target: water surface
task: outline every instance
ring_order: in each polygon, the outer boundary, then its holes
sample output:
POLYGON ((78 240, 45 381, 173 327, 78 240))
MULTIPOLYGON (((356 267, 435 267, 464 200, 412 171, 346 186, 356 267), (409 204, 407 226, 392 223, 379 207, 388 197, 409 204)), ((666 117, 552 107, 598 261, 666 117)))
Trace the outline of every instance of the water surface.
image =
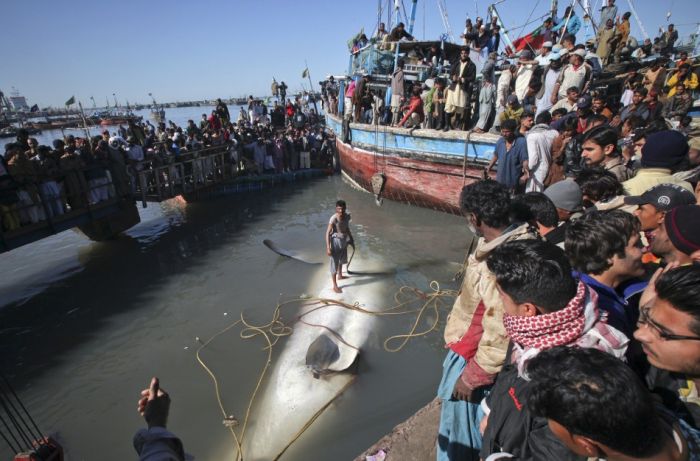
MULTIPOLYGON (((337 198, 346 199, 353 217, 352 226, 359 252, 370 252, 398 271, 386 279, 386 299, 376 301, 390 307, 393 293, 404 284, 427 290, 430 280, 440 280, 445 288, 456 288, 449 282, 455 267, 442 262, 461 261, 469 238, 462 218, 390 202, 378 208, 369 194, 355 190, 336 176, 248 194, 189 204, 175 200, 141 210, 143 222, 115 241, 94 243, 71 230, 0 256, 0 366, 10 378, 43 431, 56 434, 65 447, 68 460, 118 460, 135 459, 130 437, 144 423, 135 410, 138 393, 155 374, 173 398, 169 427, 181 436, 187 451, 200 460, 233 459, 233 441, 223 425, 210 380, 195 360, 196 337, 209 338, 243 313, 260 323, 269 318, 278 300, 309 293, 309 282, 318 268, 279 257, 261 244, 266 237, 285 247, 307 252, 325 262, 323 235, 337 198)), ((358 379, 286 454, 284 460, 351 459, 432 398, 440 376, 443 356, 442 329, 414 340, 398 354, 383 351, 385 337, 410 329, 413 317, 382 318, 361 353, 358 379)), ((221 381, 223 402, 241 420, 265 356, 260 341, 242 341, 235 329, 216 340, 202 355, 221 381)), ((0 459, 11 458, 6 446, 0 446, 0 459)))

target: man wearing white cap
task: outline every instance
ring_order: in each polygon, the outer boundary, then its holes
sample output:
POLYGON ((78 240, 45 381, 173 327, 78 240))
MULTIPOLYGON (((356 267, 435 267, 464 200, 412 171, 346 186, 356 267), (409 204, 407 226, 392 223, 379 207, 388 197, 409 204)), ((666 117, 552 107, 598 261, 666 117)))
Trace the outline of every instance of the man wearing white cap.
POLYGON ((558 100, 567 96, 567 89, 573 86, 577 87, 580 93, 585 92, 592 76, 592 71, 590 66, 584 63, 586 52, 582 49, 577 49, 572 53, 570 53, 570 63, 563 67, 551 99, 553 105, 558 100))
POLYGON ((549 63, 545 68, 542 77, 542 85, 536 100, 536 116, 540 113, 549 110, 553 105, 551 101, 555 86, 562 68, 562 60, 559 53, 552 52, 548 54, 549 63))
POLYGON ((541 50, 540 48, 540 53, 535 59, 539 64, 541 66, 545 66, 549 64, 551 51, 553 45, 551 41, 547 41, 543 43, 541 50))

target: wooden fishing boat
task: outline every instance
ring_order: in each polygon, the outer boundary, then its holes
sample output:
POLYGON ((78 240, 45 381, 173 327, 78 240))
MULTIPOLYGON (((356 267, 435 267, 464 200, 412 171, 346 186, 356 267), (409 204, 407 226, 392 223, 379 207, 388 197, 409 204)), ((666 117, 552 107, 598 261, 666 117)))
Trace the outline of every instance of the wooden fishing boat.
POLYGON ((410 134, 408 129, 364 124, 346 123, 344 130, 342 120, 336 116, 326 114, 326 124, 337 134, 336 142, 342 174, 359 187, 379 197, 459 215, 459 196, 463 186, 484 178, 484 168, 491 159, 498 136, 493 134, 480 134, 463 131, 443 131, 419 129, 410 134))

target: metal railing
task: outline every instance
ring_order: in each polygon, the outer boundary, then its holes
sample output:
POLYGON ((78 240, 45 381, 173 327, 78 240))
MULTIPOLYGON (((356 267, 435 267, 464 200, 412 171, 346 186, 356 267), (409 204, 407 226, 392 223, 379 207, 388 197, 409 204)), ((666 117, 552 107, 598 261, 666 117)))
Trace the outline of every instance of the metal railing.
POLYGON ((38 181, 21 184, 10 184, 6 178, 4 186, 0 177, 0 250, 10 249, 9 240, 33 232, 54 234, 65 230, 64 223, 80 216, 84 216, 93 221, 95 211, 115 204, 129 196, 129 190, 122 185, 115 183, 114 178, 121 174, 115 170, 124 166, 110 163, 89 166, 84 168, 67 170, 58 175, 44 178, 38 181), (89 179, 96 169, 102 169, 105 176, 89 179))

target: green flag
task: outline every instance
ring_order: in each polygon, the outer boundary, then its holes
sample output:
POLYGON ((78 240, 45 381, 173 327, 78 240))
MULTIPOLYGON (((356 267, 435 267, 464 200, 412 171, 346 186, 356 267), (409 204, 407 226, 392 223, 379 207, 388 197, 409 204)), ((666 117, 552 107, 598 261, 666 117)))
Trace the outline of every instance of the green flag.
POLYGON ((67 106, 69 106, 75 103, 75 99, 74 96, 70 96, 72 97, 66 101, 65 104, 67 106))
POLYGON ((302 74, 302 78, 307 78, 309 76, 309 72, 308 68, 309 67, 305 68, 302 74))

